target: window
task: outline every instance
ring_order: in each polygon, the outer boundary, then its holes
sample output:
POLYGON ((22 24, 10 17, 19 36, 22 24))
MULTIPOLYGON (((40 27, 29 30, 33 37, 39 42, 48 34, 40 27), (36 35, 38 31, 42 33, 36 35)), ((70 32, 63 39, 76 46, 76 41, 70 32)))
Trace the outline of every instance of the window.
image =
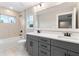
POLYGON ((33 15, 31 15, 27 17, 27 27, 29 28, 33 28, 33 15))
POLYGON ((10 24, 16 23, 15 20, 16 22, 16 18, 12 16, 2 15, 0 15, 0 23, 12 23, 10 24))

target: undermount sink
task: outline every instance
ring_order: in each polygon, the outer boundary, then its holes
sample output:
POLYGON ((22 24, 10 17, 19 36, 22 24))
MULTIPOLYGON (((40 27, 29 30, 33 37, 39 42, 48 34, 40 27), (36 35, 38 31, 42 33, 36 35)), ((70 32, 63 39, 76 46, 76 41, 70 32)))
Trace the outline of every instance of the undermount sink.
POLYGON ((74 39, 74 40, 78 38, 72 37, 62 36, 58 36, 58 38, 70 39, 74 39))

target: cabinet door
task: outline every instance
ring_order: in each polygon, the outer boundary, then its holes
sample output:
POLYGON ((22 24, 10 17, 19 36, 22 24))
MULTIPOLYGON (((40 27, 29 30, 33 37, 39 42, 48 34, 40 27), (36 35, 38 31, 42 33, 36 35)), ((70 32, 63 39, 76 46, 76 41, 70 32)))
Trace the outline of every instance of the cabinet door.
POLYGON ((25 46, 27 52, 28 50, 28 43, 29 39, 26 38, 26 41, 25 46))
POLYGON ((32 55, 32 49, 33 43, 31 39, 28 39, 28 48, 27 46, 29 55, 32 55))
POLYGON ((73 51, 68 51, 68 56, 79 56, 79 53, 71 52, 73 51))
POLYGON ((28 50, 27 51, 29 50, 30 42, 30 37, 31 36, 27 35, 26 42, 26 47, 24 47, 28 50))
POLYGON ((67 55, 67 51, 63 49, 57 47, 51 46, 51 56, 66 56, 67 55))
POLYGON ((38 41, 31 40, 33 41, 32 53, 33 56, 38 56, 38 41))
POLYGON ((27 35, 26 42, 26 48, 29 55, 32 55, 32 47, 33 43, 31 37, 30 39, 30 35, 27 35))
POLYGON ((30 38, 30 35, 27 35, 27 41, 26 42, 27 50, 29 54, 30 55, 37 56, 38 54, 38 41, 35 41, 34 38, 30 38))

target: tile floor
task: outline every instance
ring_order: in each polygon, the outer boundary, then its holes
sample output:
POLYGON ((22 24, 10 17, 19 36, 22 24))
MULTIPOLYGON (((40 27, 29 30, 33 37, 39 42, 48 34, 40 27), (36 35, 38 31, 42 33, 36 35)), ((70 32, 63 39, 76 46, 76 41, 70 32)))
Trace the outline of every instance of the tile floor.
POLYGON ((5 39, 0 39, 0 56, 28 56, 28 54, 25 49, 24 45, 25 45, 26 40, 19 37, 13 37, 15 38, 5 39))

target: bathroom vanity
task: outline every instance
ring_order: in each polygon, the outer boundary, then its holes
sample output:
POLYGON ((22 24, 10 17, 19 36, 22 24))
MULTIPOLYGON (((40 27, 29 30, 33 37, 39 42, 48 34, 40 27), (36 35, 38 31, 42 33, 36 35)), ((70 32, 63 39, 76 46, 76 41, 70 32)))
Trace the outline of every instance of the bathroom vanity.
POLYGON ((28 33, 27 36, 27 44, 26 42, 27 48, 27 53, 28 51, 29 55, 36 56, 79 56, 79 39, 77 38, 72 38, 58 37, 60 36, 49 34, 51 35, 45 34, 39 34, 41 33, 37 34, 33 33, 28 33))
POLYGON ((47 9, 40 12, 42 13, 39 13, 35 14, 36 17, 36 21, 37 20, 35 24, 36 24, 35 27, 36 25, 35 29, 34 27, 35 31, 37 30, 44 31, 45 33, 42 33, 41 31, 41 33, 38 31, 38 33, 28 33, 26 34, 27 38, 25 39, 27 39, 26 43, 27 51, 29 54, 29 55, 36 56, 79 56, 79 38, 77 37, 65 37, 67 36, 71 36, 71 34, 71 33, 75 32, 73 33, 77 32, 76 33, 78 32, 79 34, 79 30, 77 30, 79 26, 78 21, 79 17, 78 19, 79 14, 78 16, 79 13, 77 9, 78 8, 71 7, 73 8, 69 7, 73 5, 71 4, 65 4, 62 6, 62 5, 54 7, 55 8, 47 9), (61 32, 65 33, 66 32, 70 33, 70 34, 64 34, 64 36, 60 36, 56 34, 48 34, 46 33, 48 31, 50 33, 52 31, 57 33, 58 32, 60 33, 61 32), (68 6, 68 10, 67 8, 68 6), (62 8, 62 11, 61 9, 62 8))

